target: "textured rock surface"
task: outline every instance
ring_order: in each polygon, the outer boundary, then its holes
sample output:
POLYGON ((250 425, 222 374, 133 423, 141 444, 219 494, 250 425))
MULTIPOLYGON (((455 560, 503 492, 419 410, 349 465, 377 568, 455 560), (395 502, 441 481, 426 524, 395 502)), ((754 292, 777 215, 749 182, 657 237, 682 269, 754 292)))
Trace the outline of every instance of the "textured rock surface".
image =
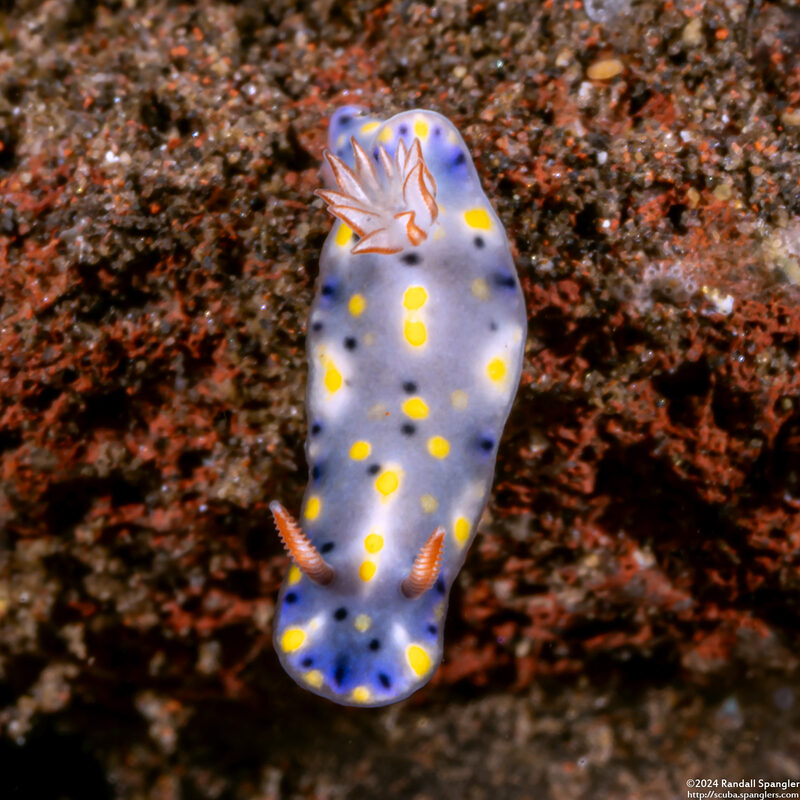
POLYGON ((789 4, 608 2, 467 4, 201 3, 195 7, 28 0, 7 14, 0 25, 0 719, 4 789, 12 798, 543 797, 680 798, 688 777, 800 777, 800 374, 800 313, 800 12, 789 4), (269 638, 273 599, 286 562, 268 520, 267 502, 278 494, 296 509, 304 482, 304 324, 322 242, 330 224, 314 195, 327 115, 339 104, 357 101, 385 114, 420 105, 444 112, 462 131, 513 243, 531 314, 523 385, 501 449, 495 493, 451 604, 445 662, 430 687, 404 704, 380 712, 339 709, 296 689, 280 669, 269 638))

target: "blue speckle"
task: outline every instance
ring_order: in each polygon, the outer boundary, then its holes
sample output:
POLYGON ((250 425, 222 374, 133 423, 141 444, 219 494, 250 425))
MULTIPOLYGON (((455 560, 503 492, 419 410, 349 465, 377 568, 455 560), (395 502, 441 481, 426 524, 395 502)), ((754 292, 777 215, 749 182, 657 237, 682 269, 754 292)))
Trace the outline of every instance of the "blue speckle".
POLYGON ((308 668, 312 666, 314 662, 313 663, 313 658, 309 657, 307 657, 302 660, 301 664, 304 668, 308 668))
POLYGON ((437 580, 435 586, 436 591, 440 594, 445 594, 445 584, 444 580, 441 575, 437 580))
POLYGON ((322 544, 320 548, 320 553, 324 554, 328 553, 333 550, 335 546, 335 542, 327 542, 322 544))
POLYGON ((492 277, 493 282, 496 286, 513 289, 516 287, 516 283, 512 275, 506 272, 495 272, 492 277))
POLYGON ((333 678, 337 686, 341 687, 349 673, 349 657, 345 654, 341 654, 337 656, 334 669, 333 678))
POLYGON ((313 423, 311 429, 311 434, 312 436, 316 435, 320 433, 322 429, 322 427, 320 423, 313 423))
POLYGON ((399 127, 399 133, 404 136, 408 133, 408 129, 407 125, 404 124, 399 127))
POLYGON ((488 436, 484 436, 479 439, 478 445, 481 449, 486 452, 490 452, 494 447, 495 442, 493 437, 488 436))
POLYGON ((453 162, 453 166, 461 166, 466 162, 466 158, 463 152, 460 152, 455 158, 453 162))
POLYGON ((316 482, 321 478, 322 474, 322 469, 320 465, 314 465, 311 472, 312 480, 316 482))
POLYGON ((427 629, 428 633, 433 636, 437 635, 438 630, 436 626, 432 624, 428 624, 427 629))
POLYGON ((391 686, 391 678, 385 673, 379 673, 377 677, 382 686, 386 689, 389 689, 391 686))
POLYGON ((298 599, 298 595, 294 592, 288 592, 284 598, 284 602, 288 604, 292 604, 296 603, 298 599))

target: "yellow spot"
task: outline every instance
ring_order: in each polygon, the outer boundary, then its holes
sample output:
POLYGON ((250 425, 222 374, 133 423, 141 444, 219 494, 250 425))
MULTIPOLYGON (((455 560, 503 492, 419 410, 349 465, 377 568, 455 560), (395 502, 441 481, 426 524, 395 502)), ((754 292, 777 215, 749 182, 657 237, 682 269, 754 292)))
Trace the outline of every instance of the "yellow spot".
POLYGON ((427 651, 419 645, 411 644, 406 649, 406 657, 410 667, 417 676, 423 676, 431 669, 431 659, 427 651))
POLYGON ((323 675, 321 671, 317 670, 310 670, 303 675, 304 680, 310 685, 316 688, 321 688, 323 681, 323 675))
POLYGON ((326 367, 324 378, 324 384, 330 393, 334 393, 340 389, 343 381, 341 374, 332 361, 328 361, 326 367))
POLYGON ((427 444, 428 451, 433 458, 443 459, 448 456, 450 449, 450 445, 448 440, 440 436, 434 436, 429 438, 427 444))
POLYGON ((317 496, 311 496, 307 502, 305 511, 305 515, 308 520, 312 520, 316 519, 320 512, 321 508, 321 499, 317 496))
POLYGON ((371 626, 372 620, 368 615, 364 614, 360 614, 356 616, 354 622, 354 626, 356 630, 363 633, 368 630, 371 626))
POLYGON ((376 121, 372 121, 364 124, 360 130, 361 134, 367 134, 378 128, 380 123, 376 121))
POLYGON ((426 328, 423 322, 419 321, 405 321, 404 331, 405 337, 412 346, 418 347, 423 345, 427 338, 426 328))
POLYGON ((368 582, 374 577, 377 567, 374 561, 365 560, 359 567, 359 576, 363 581, 368 582))
POLYGON ((291 565, 288 575, 288 585, 294 585, 301 580, 302 574, 300 570, 296 565, 291 565))
POLYGON ((293 652, 300 648, 304 642, 305 638, 305 634, 300 628, 289 628, 281 635, 281 647, 286 652, 293 652))
POLYGON ((405 401, 402 405, 402 411, 408 416, 415 419, 422 419, 427 418, 429 411, 428 407, 422 398, 415 396, 405 401))
POLYGON ((460 545, 464 545, 468 539, 470 534, 470 525, 467 519, 460 517, 455 521, 454 528, 454 536, 460 545))
POLYGON ((484 301, 489 298, 490 291, 487 282, 481 278, 476 278, 472 284, 472 292, 474 296, 480 300, 484 301))
POLYGON ((366 302, 364 298, 361 294, 355 294, 349 299, 348 307, 350 314, 355 317, 360 316, 364 311, 366 307, 366 302))
POLYGON ((341 223, 336 233, 335 240, 336 244, 343 247, 346 246, 351 239, 353 232, 350 227, 343 223, 341 223))
POLYGON ((425 141, 428 135, 428 124, 421 119, 417 119, 415 122, 413 127, 415 135, 421 140, 419 141, 425 141))
POLYGON ((464 213, 464 218, 468 226, 478 229, 485 230, 489 230, 491 227, 491 220, 487 211, 483 208, 475 208, 469 210, 464 213))
POLYGON ((452 144, 457 144, 458 142, 458 138, 455 133, 455 132, 451 130, 451 131, 448 132, 448 137, 447 135, 448 141, 452 144))
POLYGON ((369 442, 365 441, 355 441, 351 447, 349 453, 350 458, 358 461, 366 459, 371 454, 371 446, 369 442))
POLYGON ((382 130, 378 136, 379 141, 383 143, 387 143, 392 140, 393 134, 391 128, 387 126, 382 130))
MULTIPOLYGON (((445 237, 446 233, 443 226, 437 224, 434 229, 433 236, 434 240, 438 241, 445 237)), ((441 214, 441 205, 440 208, 440 216, 441 214)))
POLYGON ((397 473, 393 470, 386 470, 377 477, 375 484, 375 488, 385 497, 396 491, 399 485, 399 479, 397 473))
POLYGON ((454 408, 458 410, 463 410, 467 408, 468 402, 468 397, 467 393, 461 390, 456 390, 451 393, 451 403, 454 408))
POLYGON ((433 495, 429 494, 425 494, 421 496, 420 500, 423 511, 427 513, 431 513, 435 511, 438 507, 438 501, 433 495))
POLYGON ((506 366, 502 359, 498 358, 494 358, 487 364, 487 375, 492 381, 499 382, 506 376, 506 366))
POLYGON ((378 534, 372 533, 365 538, 364 545, 367 552, 373 554, 378 552, 382 549, 384 542, 383 537, 378 534))
POLYGON ((427 299, 427 291, 421 286, 412 286, 407 288, 403 296, 403 304, 406 309, 411 310, 416 310, 422 307, 425 303, 427 299))
POLYGON ((353 689, 351 696, 353 701, 360 703, 365 703, 369 701, 371 697, 371 692, 367 687, 363 686, 358 686, 353 689))
POLYGON ((338 138, 336 144, 337 148, 341 148, 344 144, 346 140, 344 134, 341 134, 338 138))

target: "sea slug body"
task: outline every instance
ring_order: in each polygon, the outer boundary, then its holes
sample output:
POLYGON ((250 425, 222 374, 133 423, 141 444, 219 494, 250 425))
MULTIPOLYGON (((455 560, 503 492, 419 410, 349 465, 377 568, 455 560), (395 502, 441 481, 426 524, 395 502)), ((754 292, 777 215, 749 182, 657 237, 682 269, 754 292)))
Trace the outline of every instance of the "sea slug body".
POLYGON ((519 382, 526 329, 525 304, 503 227, 483 192, 471 158, 457 129, 439 113, 413 109, 383 121, 352 105, 338 110, 331 120, 325 170, 329 188, 319 192, 337 220, 323 248, 318 282, 308 327, 307 352, 309 361, 307 458, 311 475, 298 522, 277 502, 270 504, 281 536, 294 561, 279 595, 274 625, 276 650, 285 669, 301 686, 338 703, 363 707, 387 705, 407 697, 428 681, 440 663, 448 594, 465 558, 490 491, 498 444, 519 382))

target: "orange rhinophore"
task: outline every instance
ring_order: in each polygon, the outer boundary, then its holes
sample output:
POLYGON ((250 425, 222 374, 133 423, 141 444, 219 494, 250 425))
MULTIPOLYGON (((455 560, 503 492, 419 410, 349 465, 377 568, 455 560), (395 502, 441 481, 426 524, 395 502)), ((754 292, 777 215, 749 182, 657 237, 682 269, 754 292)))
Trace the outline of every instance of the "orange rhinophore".
POLYGON ((286 549, 302 572, 311 580, 320 585, 327 585, 333 580, 334 572, 307 538, 298 524, 280 503, 273 501, 269 507, 272 513, 280 537, 286 549))
POLYGON ((441 567, 444 544, 445 530, 439 525, 422 547, 414 560, 410 573, 401 584, 401 589, 404 595, 410 599, 417 598, 433 587, 439 574, 441 567))

